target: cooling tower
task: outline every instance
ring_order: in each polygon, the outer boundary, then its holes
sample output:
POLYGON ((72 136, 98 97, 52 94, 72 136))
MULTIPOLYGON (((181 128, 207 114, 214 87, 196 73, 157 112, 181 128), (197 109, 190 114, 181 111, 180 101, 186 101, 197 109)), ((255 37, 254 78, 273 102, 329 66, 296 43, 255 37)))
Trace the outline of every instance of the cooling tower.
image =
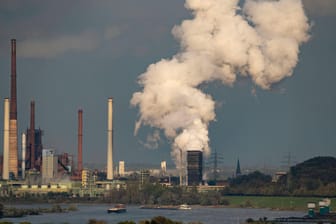
POLYGON ((202 151, 194 150, 189 150, 191 151, 187 151, 187 172, 188 186, 194 185, 199 185, 202 183, 203 165, 202 167, 203 161, 203 155, 202 151))
POLYGON ((108 140, 107 145, 107 178, 108 180, 112 180, 113 178, 113 98, 109 98, 108 101, 108 131, 107 136, 108 140))

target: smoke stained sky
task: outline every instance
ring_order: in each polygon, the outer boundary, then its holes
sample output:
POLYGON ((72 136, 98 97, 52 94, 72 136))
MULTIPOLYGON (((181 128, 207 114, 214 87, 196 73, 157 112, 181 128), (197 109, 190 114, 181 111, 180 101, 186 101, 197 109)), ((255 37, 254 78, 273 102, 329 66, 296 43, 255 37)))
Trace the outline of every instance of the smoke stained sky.
MULTIPOLYGON (((106 164, 106 125, 107 97, 114 96, 114 139, 115 161, 124 160, 128 163, 135 163, 141 161, 159 166, 161 160, 167 160, 171 165, 170 146, 171 142, 161 136, 158 149, 146 149, 145 145, 152 143, 156 146, 157 132, 148 127, 141 128, 137 136, 133 135, 135 121, 139 110, 131 107, 129 103, 133 93, 141 90, 137 83, 138 76, 146 71, 147 67, 163 58, 170 58, 179 51, 179 44, 171 33, 172 28, 191 16, 190 12, 184 8, 184 2, 176 0, 164 1, 144 0, 141 4, 126 0, 121 3, 113 1, 102 1, 98 3, 83 0, 78 3, 63 1, 54 1, 0 1, 0 95, 2 99, 9 96, 10 54, 10 38, 16 38, 18 45, 18 105, 19 129, 21 133, 29 124, 29 103, 32 98, 36 103, 36 126, 44 129, 44 146, 62 152, 76 153, 77 135, 77 110, 81 107, 84 111, 84 162, 106 164)), ((242 164, 257 165, 279 165, 285 155, 289 152, 299 161, 318 155, 327 155, 336 156, 335 145, 336 121, 334 117, 336 111, 335 68, 336 33, 334 29, 336 21, 336 7, 332 0, 314 1, 304 0, 307 16, 313 24, 310 41, 302 45, 297 66, 294 70, 292 77, 279 83, 270 91, 265 91, 251 83, 248 79, 240 78, 230 87, 215 83, 202 86, 205 92, 210 94, 216 101, 216 121, 209 123, 210 147, 222 153, 226 165, 234 165, 238 156, 242 164)), ((0 106, 0 124, 3 128, 3 100, 0 106)), ((3 144, 1 137, 0 141, 1 149, 3 144)))

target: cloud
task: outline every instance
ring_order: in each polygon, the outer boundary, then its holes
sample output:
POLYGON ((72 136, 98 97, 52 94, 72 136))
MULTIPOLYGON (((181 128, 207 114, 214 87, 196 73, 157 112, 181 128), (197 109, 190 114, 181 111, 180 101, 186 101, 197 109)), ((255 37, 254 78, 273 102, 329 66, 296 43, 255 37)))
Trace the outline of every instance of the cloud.
POLYGON ((115 26, 110 26, 111 27, 107 27, 105 30, 104 36, 105 40, 110 40, 120 35, 121 33, 121 31, 119 27, 115 26))
POLYGON ((46 38, 39 38, 29 39, 22 41, 18 41, 18 56, 29 58, 51 58, 70 52, 86 52, 95 49, 99 46, 100 40, 98 36, 95 32, 89 32, 87 31, 82 33, 73 35, 64 35, 56 37, 46 38))
POLYGON ((327 16, 336 15, 336 1, 334 0, 303 0, 304 5, 306 9, 310 14, 320 16, 327 16))

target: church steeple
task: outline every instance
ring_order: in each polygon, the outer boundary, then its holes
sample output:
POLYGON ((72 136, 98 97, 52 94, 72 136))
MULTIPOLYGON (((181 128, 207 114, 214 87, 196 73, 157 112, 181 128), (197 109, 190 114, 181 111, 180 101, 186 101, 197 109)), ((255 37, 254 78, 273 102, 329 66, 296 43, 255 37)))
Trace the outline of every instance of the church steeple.
POLYGON ((236 177, 241 175, 241 170, 240 166, 239 157, 237 161, 236 173, 236 177))

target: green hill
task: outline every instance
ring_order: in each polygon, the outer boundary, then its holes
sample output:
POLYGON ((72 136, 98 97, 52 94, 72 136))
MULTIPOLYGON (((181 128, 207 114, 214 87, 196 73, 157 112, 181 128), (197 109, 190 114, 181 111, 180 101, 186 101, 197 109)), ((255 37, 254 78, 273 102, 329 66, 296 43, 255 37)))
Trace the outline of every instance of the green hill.
POLYGON ((290 171, 285 175, 280 178, 278 182, 273 182, 270 176, 261 173, 257 171, 246 175, 242 175, 235 178, 229 178, 229 187, 224 190, 224 194, 229 195, 261 195, 294 196, 336 196, 336 158, 332 157, 316 157, 298 164, 290 168, 290 171))
POLYGON ((336 158, 332 157, 316 157, 303 162, 292 167, 291 168, 289 174, 286 176, 279 182, 288 186, 290 193, 301 195, 301 194, 322 195, 336 195, 336 158))

